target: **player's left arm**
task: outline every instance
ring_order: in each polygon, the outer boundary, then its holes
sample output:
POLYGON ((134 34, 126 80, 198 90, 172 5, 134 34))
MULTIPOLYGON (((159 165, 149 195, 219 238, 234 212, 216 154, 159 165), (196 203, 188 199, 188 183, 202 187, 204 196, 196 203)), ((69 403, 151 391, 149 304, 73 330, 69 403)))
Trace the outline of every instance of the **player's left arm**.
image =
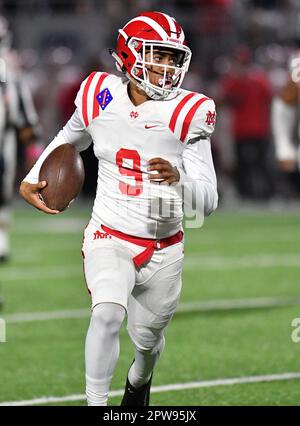
POLYGON ((180 169, 180 177, 179 186, 184 187, 184 202, 185 212, 195 210, 206 216, 209 215, 216 210, 218 203, 217 180, 212 157, 210 137, 203 137, 198 141, 186 147, 183 153, 183 163, 180 169))
POLYGON ((186 139, 186 145, 183 154, 182 164, 180 168, 180 179, 179 183, 184 186, 184 191, 185 197, 184 201, 186 209, 195 204, 195 208, 205 215, 211 214, 217 207, 218 203, 217 180, 212 157, 211 144, 211 137, 214 131, 216 122, 216 113, 215 104, 212 99, 207 99, 198 109, 191 123, 186 139))
POLYGON ((186 137, 186 145, 183 151, 181 162, 180 164, 175 165, 161 158, 154 158, 149 161, 149 171, 155 171, 157 172, 149 175, 149 180, 154 181, 161 180, 161 184, 175 184, 180 191, 184 186, 184 194, 186 207, 193 204, 193 200, 196 200, 196 207, 207 216, 217 208, 218 201, 217 182, 212 156, 210 138, 215 128, 216 114, 214 102, 211 99, 204 102, 197 111, 190 124, 189 131, 186 137))

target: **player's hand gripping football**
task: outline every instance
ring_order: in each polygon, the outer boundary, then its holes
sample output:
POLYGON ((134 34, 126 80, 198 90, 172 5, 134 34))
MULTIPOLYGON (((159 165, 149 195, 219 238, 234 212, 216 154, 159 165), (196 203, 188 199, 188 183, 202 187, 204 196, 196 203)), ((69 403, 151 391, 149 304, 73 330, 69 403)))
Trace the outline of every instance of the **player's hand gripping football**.
POLYGON ((153 182, 158 182, 161 184, 166 184, 171 185, 177 183, 180 179, 180 175, 176 167, 174 166, 168 161, 161 158, 154 158, 149 160, 147 171, 154 171, 157 173, 149 173, 149 180, 153 182))
POLYGON ((42 200, 40 193, 41 190, 47 186, 47 182, 45 181, 38 182, 37 184, 31 184, 27 182, 23 181, 20 186, 19 192, 26 202, 30 204, 39 210, 40 210, 48 214, 54 214, 52 215, 59 213, 59 211, 48 208, 42 200))

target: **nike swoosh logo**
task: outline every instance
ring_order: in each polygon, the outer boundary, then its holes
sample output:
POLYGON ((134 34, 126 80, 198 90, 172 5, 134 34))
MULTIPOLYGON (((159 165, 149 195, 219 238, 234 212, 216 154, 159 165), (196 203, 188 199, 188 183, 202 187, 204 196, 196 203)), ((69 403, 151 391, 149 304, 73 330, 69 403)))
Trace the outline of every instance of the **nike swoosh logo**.
POLYGON ((154 125, 148 126, 146 123, 145 128, 146 129, 150 129, 156 127, 160 126, 158 125, 154 125))

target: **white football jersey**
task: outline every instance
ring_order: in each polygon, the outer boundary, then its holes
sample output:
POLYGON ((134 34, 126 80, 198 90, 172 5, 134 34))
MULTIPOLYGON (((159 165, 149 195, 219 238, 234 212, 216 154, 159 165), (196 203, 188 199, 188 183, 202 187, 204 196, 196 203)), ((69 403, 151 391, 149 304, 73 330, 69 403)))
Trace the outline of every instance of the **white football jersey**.
POLYGON ((149 100, 138 106, 132 103, 128 94, 128 80, 106 73, 94 72, 83 82, 75 100, 76 110, 69 122, 50 145, 25 180, 33 183, 38 180, 38 172, 43 160, 54 148, 62 143, 72 143, 82 151, 92 140, 95 154, 99 161, 98 184, 91 222, 98 227, 102 224, 125 233, 146 238, 163 238, 174 234, 182 228, 183 204, 182 191, 178 188, 186 180, 200 179, 202 191, 215 192, 208 197, 216 198, 216 179, 210 151, 209 138, 214 129, 216 115, 214 102, 202 94, 181 90, 176 97, 160 101, 149 100), (172 186, 149 182, 148 160, 158 157, 167 160, 181 172, 181 183, 172 186), (182 174, 188 174, 188 167, 183 160, 185 151, 191 168, 196 166, 195 175, 183 178, 182 174))

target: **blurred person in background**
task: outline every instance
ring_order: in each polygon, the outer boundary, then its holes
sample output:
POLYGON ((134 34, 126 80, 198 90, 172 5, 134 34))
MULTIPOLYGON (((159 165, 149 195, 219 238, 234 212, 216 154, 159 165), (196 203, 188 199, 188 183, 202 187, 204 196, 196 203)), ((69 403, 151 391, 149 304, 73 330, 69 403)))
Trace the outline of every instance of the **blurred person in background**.
POLYGON ((17 146, 18 142, 29 147, 29 152, 32 152, 33 144, 36 139, 38 120, 29 89, 22 76, 17 54, 11 48, 12 35, 7 21, 5 17, 0 16, 0 52, 1 66, 0 101, 0 263, 8 260, 10 253, 10 239, 9 235, 10 231, 11 209, 17 161, 17 146))
POLYGON ((291 56, 289 69, 290 73, 288 80, 284 86, 277 94, 274 98, 272 108, 272 128, 275 147, 275 151, 279 169, 282 173, 284 190, 286 196, 299 198, 300 194, 300 150, 299 139, 300 123, 299 119, 300 97, 300 50, 291 56))
POLYGON ((270 198, 274 193, 274 181, 271 168, 270 119, 270 110, 272 95, 272 90, 266 73, 261 69, 255 68, 251 61, 251 53, 248 47, 243 45, 236 48, 231 69, 220 81, 221 102, 230 108, 232 117, 232 129, 234 144, 236 168, 235 177, 235 182, 238 193, 243 199, 262 200, 270 198))
MULTIPOLYGON (((5 17, 0 16, 0 264, 6 262, 10 256, 10 235, 11 213, 11 205, 14 191, 14 187, 17 163, 17 146, 18 142, 26 145, 29 153, 33 146, 32 142, 36 139, 33 129, 37 124, 37 117, 28 88, 22 79, 21 74, 19 69, 18 58, 15 52, 11 50, 12 35, 9 29, 8 23, 5 17)), ((3 298, 1 295, 0 300, 0 308, 3 308, 3 298)))

